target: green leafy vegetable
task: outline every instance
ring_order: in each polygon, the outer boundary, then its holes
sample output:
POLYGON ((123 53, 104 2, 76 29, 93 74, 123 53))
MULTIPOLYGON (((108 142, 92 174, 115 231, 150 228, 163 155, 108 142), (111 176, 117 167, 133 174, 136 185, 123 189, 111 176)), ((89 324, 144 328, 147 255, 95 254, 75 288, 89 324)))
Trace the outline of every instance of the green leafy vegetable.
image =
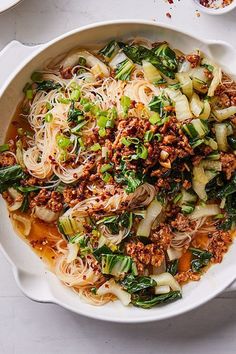
POLYGON ((166 304, 177 300, 182 298, 182 295, 180 291, 170 291, 169 293, 160 295, 153 296, 145 299, 137 295, 138 296, 133 296, 132 300, 132 304, 135 306, 140 307, 145 309, 149 309, 157 305, 166 304))
POLYGON ((100 260, 101 256, 105 254, 112 254, 112 252, 110 248, 108 246, 104 245, 103 246, 98 248, 93 251, 93 255, 98 259, 100 260))
POLYGON ((4 144, 0 145, 0 152, 4 152, 9 150, 9 144, 4 144))
POLYGON ((142 276, 138 277, 133 275, 134 274, 129 274, 121 281, 121 285, 123 286, 125 290, 131 294, 144 289, 152 287, 155 287, 157 284, 155 280, 147 276, 142 276))
POLYGON ((230 182, 221 188, 216 195, 216 197, 221 198, 225 198, 232 194, 236 192, 236 174, 231 178, 230 182))
POLYGON ((196 259, 193 259, 191 263, 192 267, 192 270, 195 272, 199 272, 202 268, 208 264, 211 259, 213 255, 209 252, 204 250, 193 248, 189 248, 189 249, 192 253, 195 258, 196 256, 196 259))
POLYGON ((6 190, 9 186, 11 186, 17 181, 23 178, 24 178, 24 173, 20 165, 14 165, 12 166, 4 167, 0 168, 0 193, 1 193, 6 190))
POLYGON ((40 188, 36 186, 19 186, 18 185, 17 190, 23 193, 27 193, 35 191, 38 191, 40 188))
POLYGON ((234 229, 236 226, 236 193, 232 194, 231 194, 226 198, 225 209, 226 213, 226 217, 224 221, 220 224, 219 229, 225 230, 225 231, 234 229))
MULTIPOLYGON (((161 118, 167 116, 168 112, 164 110, 164 107, 169 106, 171 105, 171 101, 163 94, 158 95, 160 96, 154 96, 148 106, 150 110, 158 113, 161 118)), ((157 124, 160 119, 159 120, 157 115, 156 117, 156 121, 154 122, 151 121, 152 124, 157 124)), ((152 118, 153 117, 149 118, 152 119, 152 118)))
POLYGON ((227 138, 228 142, 228 143, 233 150, 236 150, 236 136, 230 136, 227 138))
POLYGON ((39 91, 42 90, 47 92, 55 89, 59 89, 61 86, 60 84, 50 80, 45 80, 37 84, 37 89, 35 90, 39 91))
POLYGON ((132 71, 134 67, 134 64, 128 59, 126 59, 119 64, 118 65, 115 74, 115 79, 122 80, 122 81, 126 81, 130 79, 130 76, 132 71))
POLYGON ((109 61, 119 49, 119 47, 118 43, 114 40, 111 41, 103 48, 98 52, 101 54, 109 61))
POLYGON ((141 65, 143 60, 148 61, 168 77, 175 79, 175 72, 177 72, 178 66, 177 58, 176 57, 175 52, 171 50, 167 43, 163 43, 157 47, 151 49, 138 45, 126 45, 122 43, 119 43, 123 51, 132 61, 141 65))
POLYGON ((126 188, 126 192, 129 193, 131 193, 135 191, 137 187, 139 187, 142 183, 143 185, 144 177, 144 176, 138 173, 135 173, 135 171, 125 169, 124 167, 121 172, 115 175, 115 179, 117 183, 123 184, 127 186, 126 188))
POLYGON ((68 122, 78 122, 83 119, 83 112, 80 110, 75 108, 74 106, 74 102, 73 102, 70 107, 68 114, 68 119, 67 117, 68 122))
POLYGON ((104 274, 110 274, 115 276, 119 276, 123 274, 131 272, 133 268, 133 262, 132 258, 128 256, 118 255, 107 254, 103 254, 101 258, 101 262, 102 272, 104 274))
POLYGON ((168 263, 167 265, 166 272, 167 272, 174 276, 176 275, 178 270, 178 266, 179 260, 177 259, 173 261, 168 263))

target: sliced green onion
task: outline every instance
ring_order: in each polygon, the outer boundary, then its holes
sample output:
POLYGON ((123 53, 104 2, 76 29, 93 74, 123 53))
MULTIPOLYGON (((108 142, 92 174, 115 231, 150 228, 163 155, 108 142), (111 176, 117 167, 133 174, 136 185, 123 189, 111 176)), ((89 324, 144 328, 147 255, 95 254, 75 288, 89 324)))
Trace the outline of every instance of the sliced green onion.
POLYGON ((90 110, 90 111, 93 115, 98 116, 100 115, 102 111, 101 110, 98 106, 94 105, 93 105, 90 110))
POLYGON ((121 142, 123 144, 126 146, 130 146, 132 144, 136 145, 140 143, 140 142, 139 138, 131 137, 122 137, 121 142))
POLYGON ((182 212, 186 214, 189 214, 193 212, 195 208, 195 206, 193 205, 183 205, 181 209, 182 212))
POLYGON ((106 124, 106 128, 114 128, 115 123, 114 119, 109 119, 106 124))
POLYGON ((151 141, 153 139, 153 135, 154 135, 152 131, 150 130, 146 132, 145 131, 144 137, 144 141, 147 142, 151 141))
POLYGON ((137 156, 142 159, 147 159, 148 155, 148 149, 143 145, 139 145, 136 152, 137 152, 137 156))
POLYGON ((181 199, 182 197, 182 193, 178 193, 180 194, 177 194, 173 200, 174 204, 178 203, 181 199))
POLYGON ((27 91, 26 89, 26 95, 27 99, 31 100, 33 97, 33 90, 32 89, 28 89, 27 91))
POLYGON ((80 90, 80 86, 74 81, 72 81, 70 85, 70 87, 74 90, 80 90))
POLYGON ((0 145, 0 152, 4 152, 9 150, 9 144, 4 144, 0 145))
POLYGON ((122 137, 121 142, 122 144, 128 147, 129 146, 133 143, 127 139, 128 138, 122 137))
POLYGON ((72 91, 70 97, 72 101, 78 101, 80 97, 81 92, 80 89, 76 89, 72 91))
POLYGON ((111 169, 112 169, 112 165, 110 164, 105 164, 101 166, 100 172, 103 173, 111 169))
POLYGON ((109 119, 105 116, 100 116, 97 121, 97 125, 101 128, 105 128, 108 120, 109 119))
POLYGON ((159 143, 162 139, 162 137, 160 133, 155 134, 154 136, 157 140, 159 143))
POLYGON ((100 128, 98 132, 100 137, 105 137, 106 135, 106 129, 104 128, 100 128))
POLYGON ((109 109, 107 113, 107 115, 109 118, 110 119, 116 119, 118 115, 117 112, 116 108, 114 107, 110 109, 109 109))
POLYGON ((46 102, 46 108, 49 110, 53 109, 52 108, 52 106, 50 102, 46 102))
POLYGON ((154 125, 161 121, 160 115, 156 112, 149 118, 149 122, 154 125))
POLYGON ((64 104, 69 104, 70 103, 70 99, 62 96, 61 95, 58 99, 58 102, 64 104))
POLYGON ((128 113, 129 108, 131 103, 131 99, 127 96, 122 96, 120 101, 124 116, 126 117, 128 113))
POLYGON ((85 112, 89 112, 92 108, 93 107, 92 103, 88 103, 90 102, 86 103, 85 103, 83 107, 83 108, 85 112))
POLYGON ((82 97, 80 100, 80 104, 82 105, 86 105, 84 104, 89 103, 89 99, 82 97))
POLYGON ((84 57, 80 57, 78 61, 78 64, 82 66, 85 66, 86 64, 86 59, 84 57))
POLYGON ((81 121, 75 126, 75 127, 71 129, 71 132, 74 134, 78 134, 83 126, 87 124, 88 122, 85 120, 81 121))
POLYGON ((43 81, 43 77, 42 73, 38 72, 33 72, 31 76, 31 80, 34 82, 35 82, 39 83, 43 81))
POLYGON ((101 150, 101 145, 98 143, 96 143, 90 147, 90 150, 95 152, 101 150))
POLYGON ((45 116, 45 122, 49 123, 53 120, 53 116, 52 113, 47 113, 45 116))
POLYGON ((71 144, 71 142, 69 138, 63 135, 58 135, 56 139, 57 141, 58 146, 63 149, 68 148, 71 144))
POLYGON ((84 143, 81 137, 79 138, 78 139, 79 144, 82 149, 85 147, 84 143))
POLYGON ((102 175, 102 179, 105 183, 109 182, 109 181, 111 178, 112 177, 110 173, 106 172, 102 175))

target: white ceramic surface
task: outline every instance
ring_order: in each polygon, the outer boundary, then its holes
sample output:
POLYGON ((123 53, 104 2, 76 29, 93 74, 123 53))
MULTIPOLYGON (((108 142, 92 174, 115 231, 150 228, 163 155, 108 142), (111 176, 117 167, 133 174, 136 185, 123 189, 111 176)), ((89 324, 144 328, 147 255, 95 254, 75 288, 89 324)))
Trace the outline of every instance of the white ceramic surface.
POLYGON ((0 13, 10 9, 11 8, 15 6, 21 1, 23 0, 1 0, 0 3, 0 13))
MULTIPOLYGON (((176 303, 147 311, 134 308, 124 308, 118 302, 98 308, 82 303, 74 293, 62 286, 60 282, 51 274, 47 272, 41 262, 23 242, 13 234, 10 222, 5 222, 0 239, 3 250, 12 264, 17 281, 23 292, 28 296, 39 301, 49 301, 57 303, 78 313, 101 319, 119 322, 142 322, 165 318, 190 310, 208 300, 220 292, 234 280, 235 266, 233 262, 236 246, 233 246, 221 265, 213 266, 200 282, 187 285, 184 289, 184 298, 176 303)), ((41 66, 42 62, 51 57, 75 46, 86 44, 92 44, 96 41, 102 44, 112 37, 126 38, 141 34, 154 40, 166 39, 173 45, 185 51, 190 50, 195 47, 200 48, 209 55, 216 57, 219 63, 227 68, 233 57, 236 61, 236 54, 232 47, 221 42, 215 42, 201 41, 195 38, 176 32, 169 28, 159 27, 152 23, 147 23, 143 21, 125 21, 112 24, 105 24, 97 27, 89 26, 61 37, 45 46, 44 50, 37 48, 35 53, 21 63, 0 92, 0 106, 2 111, 3 125, 1 129, 3 135, 9 121, 10 107, 15 107, 21 96, 21 90, 33 70, 41 66)), ((4 205, 2 205, 1 212, 3 218, 7 220, 7 213, 4 205)))

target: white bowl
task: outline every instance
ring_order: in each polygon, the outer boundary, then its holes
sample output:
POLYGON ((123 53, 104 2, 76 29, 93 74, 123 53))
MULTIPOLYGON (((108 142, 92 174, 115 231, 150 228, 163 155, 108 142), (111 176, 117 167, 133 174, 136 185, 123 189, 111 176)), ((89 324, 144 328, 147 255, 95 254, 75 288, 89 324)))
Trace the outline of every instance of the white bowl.
MULTIPOLYGON (((36 301, 55 303, 76 313, 90 317, 107 321, 133 323, 165 319, 188 311, 204 303, 217 295, 233 282, 236 276, 236 265, 235 261, 236 243, 233 244, 222 263, 212 266, 199 282, 193 282, 183 287, 183 299, 165 306, 158 307, 148 310, 139 309, 131 306, 125 307, 118 302, 110 303, 102 307, 96 307, 82 302, 78 295, 63 285, 53 274, 48 271, 45 266, 26 244, 15 234, 9 220, 5 202, 1 199, 0 204, 1 227, 0 240, 1 248, 11 264, 18 285, 25 295, 36 301)), ((170 26, 164 26, 151 22, 139 20, 125 20, 101 23, 79 28, 60 37, 39 48, 19 65, 4 85, 0 90, 0 109, 1 113, 0 128, 0 143, 2 142, 12 115, 22 97, 22 90, 25 84, 30 78, 32 72, 42 67, 45 61, 69 50, 74 47, 81 47, 95 44, 101 46, 111 39, 115 38, 126 40, 137 36, 146 37, 153 41, 168 41, 173 46, 185 52, 189 52, 196 48, 198 48, 214 58, 221 66, 230 68, 236 73, 236 52, 231 46, 223 42, 202 40, 185 33, 181 32, 170 26)))
POLYGON ((21 1, 23 0, 0 0, 0 13, 5 12, 3 11, 9 10, 9 9, 14 7, 21 1))
POLYGON ((222 15, 231 11, 236 8, 236 0, 233 0, 233 1, 230 5, 226 6, 223 8, 216 9, 212 8, 208 8, 202 5, 201 5, 199 0, 193 0, 194 2, 197 6, 199 10, 200 11, 210 15, 222 15))

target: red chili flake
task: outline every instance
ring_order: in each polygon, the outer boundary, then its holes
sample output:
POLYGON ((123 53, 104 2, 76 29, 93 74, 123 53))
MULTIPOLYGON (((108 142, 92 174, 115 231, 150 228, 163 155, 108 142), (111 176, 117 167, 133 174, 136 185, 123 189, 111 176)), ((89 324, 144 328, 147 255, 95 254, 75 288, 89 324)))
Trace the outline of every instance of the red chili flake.
POLYGON ((169 4, 173 4, 175 2, 172 0, 168 0, 169 4))
POLYGON ((73 178, 77 179, 78 177, 77 173, 74 173, 73 176, 73 178))
POLYGON ((83 280, 86 280, 86 275, 83 275, 83 280))
POLYGON ((170 18, 172 17, 170 13, 168 12, 167 11, 166 15, 169 19, 170 18))
POLYGON ((109 284, 105 284, 105 287, 108 288, 109 288, 109 284))

